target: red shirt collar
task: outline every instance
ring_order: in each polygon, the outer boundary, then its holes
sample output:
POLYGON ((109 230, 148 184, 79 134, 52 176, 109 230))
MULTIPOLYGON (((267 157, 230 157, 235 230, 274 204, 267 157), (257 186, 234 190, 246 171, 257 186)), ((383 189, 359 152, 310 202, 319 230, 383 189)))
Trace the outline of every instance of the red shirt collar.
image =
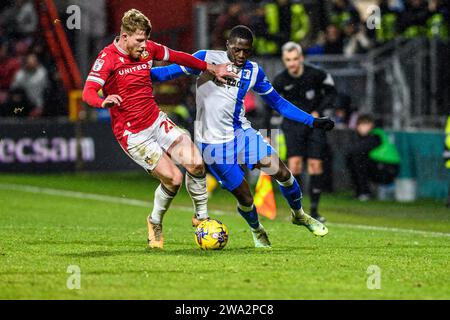
POLYGON ((118 36, 113 42, 113 44, 117 52, 123 56, 130 58, 129 57, 129 56, 127 52, 118 45, 118 36))

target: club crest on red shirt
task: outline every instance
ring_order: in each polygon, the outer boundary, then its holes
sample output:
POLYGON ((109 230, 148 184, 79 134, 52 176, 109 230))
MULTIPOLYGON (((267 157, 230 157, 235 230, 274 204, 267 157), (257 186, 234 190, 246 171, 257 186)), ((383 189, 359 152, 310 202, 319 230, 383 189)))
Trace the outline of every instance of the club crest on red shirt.
POLYGON ((141 59, 144 60, 148 59, 149 58, 149 54, 147 50, 144 50, 141 55, 141 59))

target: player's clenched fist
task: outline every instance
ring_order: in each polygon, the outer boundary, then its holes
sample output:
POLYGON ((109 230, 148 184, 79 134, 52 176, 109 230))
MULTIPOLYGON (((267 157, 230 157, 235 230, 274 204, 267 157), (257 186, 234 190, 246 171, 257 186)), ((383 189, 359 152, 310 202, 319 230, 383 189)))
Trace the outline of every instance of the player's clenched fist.
POLYGON ((123 101, 121 97, 118 95, 110 95, 106 97, 102 104, 102 108, 109 108, 113 107, 117 105, 120 106, 122 101, 123 101))
POLYGON ((315 118, 313 124, 314 128, 320 128, 326 130, 324 131, 329 131, 333 129, 335 124, 334 121, 333 121, 327 117, 323 117, 321 118, 315 118))
POLYGON ((232 72, 228 66, 232 64, 231 63, 221 64, 217 65, 208 63, 207 66, 207 71, 216 77, 220 82, 225 83, 226 83, 226 81, 225 77, 229 77, 236 78, 238 77, 236 73, 232 72))

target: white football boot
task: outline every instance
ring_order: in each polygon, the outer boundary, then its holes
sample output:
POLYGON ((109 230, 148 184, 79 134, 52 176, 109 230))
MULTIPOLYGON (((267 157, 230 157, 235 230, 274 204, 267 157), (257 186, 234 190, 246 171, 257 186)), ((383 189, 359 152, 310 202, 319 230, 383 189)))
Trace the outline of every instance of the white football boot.
POLYGON ((303 209, 300 209, 300 212, 296 213, 295 211, 291 210, 292 219, 292 223, 296 225, 302 225, 306 227, 310 232, 317 236, 323 237, 324 236, 328 234, 328 230, 326 226, 324 224, 308 215, 308 214, 304 213, 303 209))
POLYGON ((268 235, 262 224, 260 223, 258 228, 256 229, 251 228, 252 233, 254 242, 256 248, 271 248, 271 244, 269 240, 268 235))

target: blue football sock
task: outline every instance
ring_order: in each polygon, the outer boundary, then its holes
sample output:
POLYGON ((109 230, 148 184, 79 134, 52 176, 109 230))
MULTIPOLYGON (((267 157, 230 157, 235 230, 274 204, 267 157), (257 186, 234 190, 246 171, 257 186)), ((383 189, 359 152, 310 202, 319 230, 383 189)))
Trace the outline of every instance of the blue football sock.
POLYGON ((293 210, 297 211, 301 209, 302 207, 301 198, 302 200, 302 193, 299 185, 296 179, 291 174, 291 178, 288 181, 284 182, 280 182, 278 181, 280 188, 282 194, 289 204, 289 205, 293 210))
POLYGON ((257 208, 253 205, 252 207, 247 207, 240 205, 239 204, 237 209, 241 216, 244 218, 251 228, 256 229, 260 226, 258 216, 256 209, 257 208))

